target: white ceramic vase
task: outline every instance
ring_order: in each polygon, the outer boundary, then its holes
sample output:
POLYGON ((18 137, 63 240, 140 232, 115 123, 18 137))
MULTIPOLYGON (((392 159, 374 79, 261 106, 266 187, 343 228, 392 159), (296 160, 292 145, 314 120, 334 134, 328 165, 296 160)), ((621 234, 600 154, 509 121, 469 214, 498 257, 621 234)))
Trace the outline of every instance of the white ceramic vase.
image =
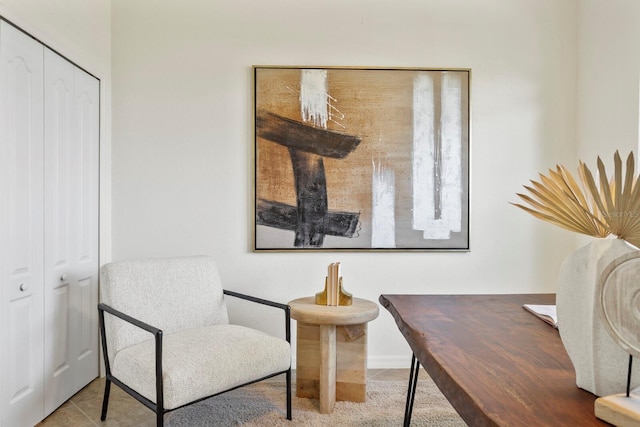
MULTIPOLYGON (((577 386, 599 396, 624 392, 626 388, 629 355, 609 335, 596 305, 599 279, 602 273, 614 259, 639 249, 622 240, 608 238, 595 240, 571 254, 562 264, 559 275, 556 300, 559 334, 575 369, 577 386)), ((640 366, 636 366, 632 378, 632 387, 640 386, 640 366)))

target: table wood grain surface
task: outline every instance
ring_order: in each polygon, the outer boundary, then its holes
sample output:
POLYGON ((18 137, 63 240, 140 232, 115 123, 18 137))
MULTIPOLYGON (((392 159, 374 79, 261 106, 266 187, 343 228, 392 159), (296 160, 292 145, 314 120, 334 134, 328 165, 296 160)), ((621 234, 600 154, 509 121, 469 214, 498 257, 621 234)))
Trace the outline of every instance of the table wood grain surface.
POLYGON ((602 426, 607 424, 594 416, 595 395, 576 387, 574 369, 560 339, 558 331, 522 308, 522 304, 555 304, 555 294, 531 294, 527 295, 380 295, 379 302, 388 310, 419 361, 464 420, 471 426, 602 426))

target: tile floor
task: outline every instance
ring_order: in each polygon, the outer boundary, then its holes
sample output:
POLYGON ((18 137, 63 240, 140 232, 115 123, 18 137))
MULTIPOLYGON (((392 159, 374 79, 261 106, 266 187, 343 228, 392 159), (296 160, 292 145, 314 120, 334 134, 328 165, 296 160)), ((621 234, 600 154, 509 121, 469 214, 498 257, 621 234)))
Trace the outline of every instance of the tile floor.
MULTIPOLYGON (((104 378, 97 378, 80 391, 35 427, 94 427, 98 426, 105 427, 155 427, 155 414, 116 386, 112 384, 109 404, 108 415, 105 422, 100 422, 100 416, 104 386, 104 378)), ((409 375, 409 369, 370 369, 367 374, 369 379, 374 379, 380 381, 408 381, 409 375)), ((279 376, 267 381, 284 381, 284 376, 279 376)), ((295 370, 291 380, 295 381, 295 370)), ((422 375, 423 379, 427 375, 422 375)), ((295 385, 293 390, 295 394, 295 385)))

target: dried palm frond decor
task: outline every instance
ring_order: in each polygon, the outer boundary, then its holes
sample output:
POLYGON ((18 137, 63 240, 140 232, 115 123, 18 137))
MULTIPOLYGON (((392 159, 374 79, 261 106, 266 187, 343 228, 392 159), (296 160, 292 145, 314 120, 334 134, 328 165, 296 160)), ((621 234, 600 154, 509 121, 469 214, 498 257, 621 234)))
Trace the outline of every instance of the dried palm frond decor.
MULTIPOLYGON (((584 162, 578 162, 578 180, 574 178, 564 166, 559 165, 547 175, 540 174, 540 181, 531 181, 532 186, 524 186, 530 194, 517 194, 528 206, 512 203, 535 217, 571 231, 599 238, 572 252, 561 265, 558 276, 556 295, 558 328, 562 342, 574 367, 577 386, 599 396, 614 394, 624 390, 627 379, 628 353, 612 339, 597 308, 601 297, 602 281, 613 266, 620 265, 622 260, 640 257, 640 185, 634 171, 635 166, 633 153, 628 154, 625 166, 617 150, 614 155, 614 174, 609 180, 602 159, 597 158, 597 175, 596 179, 584 162), (618 239, 601 239, 613 235, 618 239)), ((625 269, 625 274, 616 276, 622 285, 638 281, 640 269, 625 269)), ((632 373, 630 385, 634 388, 640 385, 640 369, 636 368, 632 373)))
POLYGON ((599 156, 597 160, 598 180, 594 179, 593 174, 583 162, 579 162, 578 172, 579 180, 576 180, 564 166, 558 164, 555 171, 550 169, 548 176, 540 174, 540 182, 531 180, 532 186, 524 186, 532 195, 516 194, 532 207, 528 207, 515 203, 511 203, 540 219, 571 231, 596 237, 605 237, 613 235, 635 246, 640 248, 640 185, 638 185, 638 177, 634 176, 635 166, 633 152, 628 155, 624 172, 621 158, 617 150, 614 155, 614 173, 612 178, 608 179, 604 164, 599 156))

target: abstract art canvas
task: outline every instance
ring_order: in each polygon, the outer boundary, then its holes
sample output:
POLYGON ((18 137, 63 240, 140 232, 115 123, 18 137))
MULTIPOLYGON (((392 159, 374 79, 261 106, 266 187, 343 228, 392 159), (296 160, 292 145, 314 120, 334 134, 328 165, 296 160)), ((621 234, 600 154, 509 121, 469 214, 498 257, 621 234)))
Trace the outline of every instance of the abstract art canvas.
POLYGON ((292 250, 404 250, 469 250, 470 73, 468 69, 374 68, 254 66, 255 210, 254 251, 292 250))

